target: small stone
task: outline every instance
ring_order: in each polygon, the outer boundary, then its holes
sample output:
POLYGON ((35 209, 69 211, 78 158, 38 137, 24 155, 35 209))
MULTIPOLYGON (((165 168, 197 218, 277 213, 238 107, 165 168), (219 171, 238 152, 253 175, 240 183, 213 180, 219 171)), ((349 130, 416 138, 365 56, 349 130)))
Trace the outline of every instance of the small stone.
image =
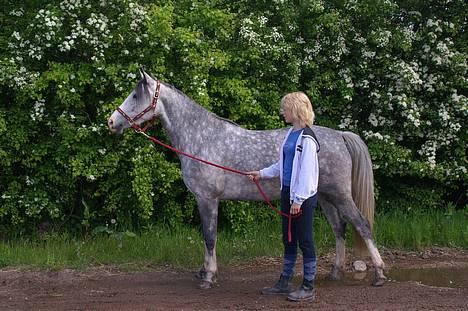
POLYGON ((354 270, 359 272, 363 272, 367 270, 367 268, 366 263, 360 260, 356 260, 358 261, 354 261, 352 265, 354 270))

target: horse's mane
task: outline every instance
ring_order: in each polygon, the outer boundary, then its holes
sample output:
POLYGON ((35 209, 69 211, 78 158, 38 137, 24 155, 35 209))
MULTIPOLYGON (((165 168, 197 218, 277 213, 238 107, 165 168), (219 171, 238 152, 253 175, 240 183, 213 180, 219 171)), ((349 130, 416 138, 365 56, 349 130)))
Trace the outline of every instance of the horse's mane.
POLYGON ((240 127, 240 125, 229 119, 219 116, 203 107, 197 103, 192 99, 185 94, 176 87, 174 85, 170 84, 164 82, 164 85, 168 87, 172 90, 176 92, 178 94, 186 98, 191 102, 192 102, 201 108, 205 110, 210 114, 216 118, 223 121, 227 122, 238 127, 240 127))

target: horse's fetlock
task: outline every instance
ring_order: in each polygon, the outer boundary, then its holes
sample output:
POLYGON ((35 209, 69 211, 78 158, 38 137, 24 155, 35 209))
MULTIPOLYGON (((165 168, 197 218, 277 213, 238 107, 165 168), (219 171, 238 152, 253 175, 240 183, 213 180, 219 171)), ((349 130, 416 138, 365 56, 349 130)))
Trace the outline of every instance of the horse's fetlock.
POLYGON ((373 281, 372 285, 378 287, 383 286, 386 281, 387 281, 387 277, 384 274, 384 272, 382 268, 380 267, 376 267, 375 271, 375 275, 374 282, 373 281))
POLYGON ((203 280, 214 283, 215 281, 216 283, 216 272, 206 271, 204 276, 203 280))
POLYGON ((204 279, 206 276, 206 271, 203 266, 199 271, 196 272, 195 277, 198 279, 204 279))

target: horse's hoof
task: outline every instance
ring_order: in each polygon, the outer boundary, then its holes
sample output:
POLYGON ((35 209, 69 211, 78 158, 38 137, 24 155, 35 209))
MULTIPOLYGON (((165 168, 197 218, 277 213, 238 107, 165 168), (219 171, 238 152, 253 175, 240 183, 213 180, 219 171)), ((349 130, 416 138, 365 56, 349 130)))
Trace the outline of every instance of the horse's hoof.
POLYGON ((344 272, 334 267, 327 276, 326 279, 332 281, 338 281, 342 279, 344 275, 344 272))
POLYGON ((341 277, 339 275, 330 273, 326 276, 326 280, 331 281, 337 281, 341 280, 341 277))
POLYGON ((376 278, 372 284, 372 286, 376 287, 380 287, 383 286, 387 279, 385 277, 383 278, 376 278))
POLYGON ((201 282, 200 280, 199 287, 201 289, 209 289, 213 287, 213 282, 205 281, 207 280, 202 280, 201 282))

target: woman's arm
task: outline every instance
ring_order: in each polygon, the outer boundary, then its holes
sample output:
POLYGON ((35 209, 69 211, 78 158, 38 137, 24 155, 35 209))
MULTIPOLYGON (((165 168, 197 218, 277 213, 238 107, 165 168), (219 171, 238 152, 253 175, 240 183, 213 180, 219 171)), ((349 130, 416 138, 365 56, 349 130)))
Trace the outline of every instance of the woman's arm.
POLYGON ((260 171, 260 177, 263 178, 271 178, 278 177, 280 174, 280 162, 278 161, 270 166, 261 170, 260 171))
POLYGON ((302 144, 303 148, 302 153, 300 167, 297 178, 297 185, 295 189, 294 198, 294 203, 300 204, 307 199, 317 193, 319 170, 317 148, 315 141, 311 138, 304 138, 302 144))

